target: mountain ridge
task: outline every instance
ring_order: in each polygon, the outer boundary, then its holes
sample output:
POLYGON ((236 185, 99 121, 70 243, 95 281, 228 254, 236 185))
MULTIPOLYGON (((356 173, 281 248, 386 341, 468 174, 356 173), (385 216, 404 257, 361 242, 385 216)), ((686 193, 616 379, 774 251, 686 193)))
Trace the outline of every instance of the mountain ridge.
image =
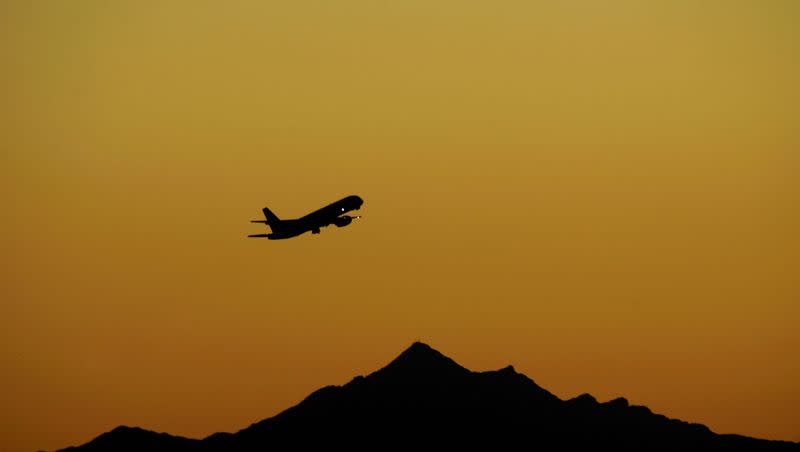
POLYGON ((415 342, 387 365, 365 376, 357 376, 342 386, 325 386, 311 393, 299 403, 270 418, 264 419, 234 433, 219 432, 202 439, 193 439, 153 432, 134 427, 120 426, 83 445, 61 450, 85 452, 105 450, 134 451, 213 451, 262 450, 269 447, 297 447, 317 445, 338 445, 359 449, 401 446, 420 448, 513 444, 526 443, 534 447, 569 448, 577 447, 628 450, 800 450, 800 443, 758 439, 737 435, 720 435, 701 424, 691 423, 656 414, 644 406, 631 405, 622 397, 601 403, 587 393, 564 401, 536 384, 532 379, 508 366, 494 371, 472 372, 423 342, 415 342))

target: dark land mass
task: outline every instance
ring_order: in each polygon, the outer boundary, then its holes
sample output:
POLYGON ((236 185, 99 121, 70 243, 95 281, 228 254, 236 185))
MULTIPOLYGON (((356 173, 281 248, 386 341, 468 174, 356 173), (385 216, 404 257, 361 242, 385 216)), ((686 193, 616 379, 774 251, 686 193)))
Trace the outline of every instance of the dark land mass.
POLYGON ((250 451, 322 448, 329 449, 380 450, 402 448, 417 450, 468 448, 486 448, 491 451, 503 447, 526 450, 743 451, 800 451, 800 443, 764 440, 737 435, 719 435, 700 424, 689 423, 652 413, 647 407, 630 405, 623 397, 601 404, 588 393, 569 400, 561 400, 509 366, 496 371, 472 372, 425 344, 416 342, 385 367, 365 377, 359 376, 343 386, 328 386, 314 392, 300 403, 271 418, 256 423, 236 433, 216 433, 202 440, 185 438, 130 427, 120 426, 81 446, 63 449, 67 451, 250 451))

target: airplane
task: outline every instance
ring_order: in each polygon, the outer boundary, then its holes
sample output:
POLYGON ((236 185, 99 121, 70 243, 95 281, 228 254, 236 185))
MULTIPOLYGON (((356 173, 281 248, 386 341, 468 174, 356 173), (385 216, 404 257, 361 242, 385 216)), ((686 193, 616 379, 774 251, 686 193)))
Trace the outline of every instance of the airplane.
POLYGON ((347 226, 355 219, 360 218, 360 216, 343 215, 353 210, 359 210, 364 202, 359 196, 351 195, 298 219, 288 219, 282 220, 266 207, 262 209, 266 220, 251 220, 252 223, 262 223, 269 226, 272 232, 271 234, 259 234, 247 235, 252 238, 267 238, 271 240, 285 239, 297 236, 309 231, 313 234, 320 234, 320 228, 333 224, 339 227, 347 226))

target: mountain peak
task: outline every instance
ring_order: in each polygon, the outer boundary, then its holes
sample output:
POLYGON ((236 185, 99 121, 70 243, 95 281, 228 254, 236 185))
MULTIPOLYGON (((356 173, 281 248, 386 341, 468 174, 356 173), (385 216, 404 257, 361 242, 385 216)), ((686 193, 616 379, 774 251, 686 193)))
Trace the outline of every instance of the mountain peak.
POLYGON ((409 357, 413 357, 416 359, 427 356, 430 358, 437 357, 448 359, 442 354, 427 344, 419 341, 415 341, 405 350, 400 354, 396 360, 404 356, 409 357))
POLYGON ((427 378, 446 377, 457 375, 469 374, 470 371, 461 366, 451 359, 442 354, 425 343, 416 341, 385 367, 375 373, 386 375, 401 376, 404 378, 423 377, 427 378))

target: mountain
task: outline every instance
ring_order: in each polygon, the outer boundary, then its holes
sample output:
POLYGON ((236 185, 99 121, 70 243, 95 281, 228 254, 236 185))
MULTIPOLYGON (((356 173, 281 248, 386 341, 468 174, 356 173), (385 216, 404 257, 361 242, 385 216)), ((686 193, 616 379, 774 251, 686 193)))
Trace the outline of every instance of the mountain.
POLYGON ((79 452, 110 451, 240 451, 302 449, 314 447, 382 450, 398 448, 423 449, 486 448, 492 451, 505 446, 532 450, 763 451, 800 451, 800 443, 762 440, 736 435, 718 435, 702 425, 684 422, 653 413, 645 406, 632 406, 623 397, 601 404, 588 393, 564 402, 509 366, 496 371, 472 372, 425 344, 416 342, 385 367, 365 377, 359 376, 343 386, 328 386, 314 392, 299 404, 271 418, 261 421, 235 433, 216 433, 202 440, 190 439, 121 426, 81 446, 63 450, 79 452))

